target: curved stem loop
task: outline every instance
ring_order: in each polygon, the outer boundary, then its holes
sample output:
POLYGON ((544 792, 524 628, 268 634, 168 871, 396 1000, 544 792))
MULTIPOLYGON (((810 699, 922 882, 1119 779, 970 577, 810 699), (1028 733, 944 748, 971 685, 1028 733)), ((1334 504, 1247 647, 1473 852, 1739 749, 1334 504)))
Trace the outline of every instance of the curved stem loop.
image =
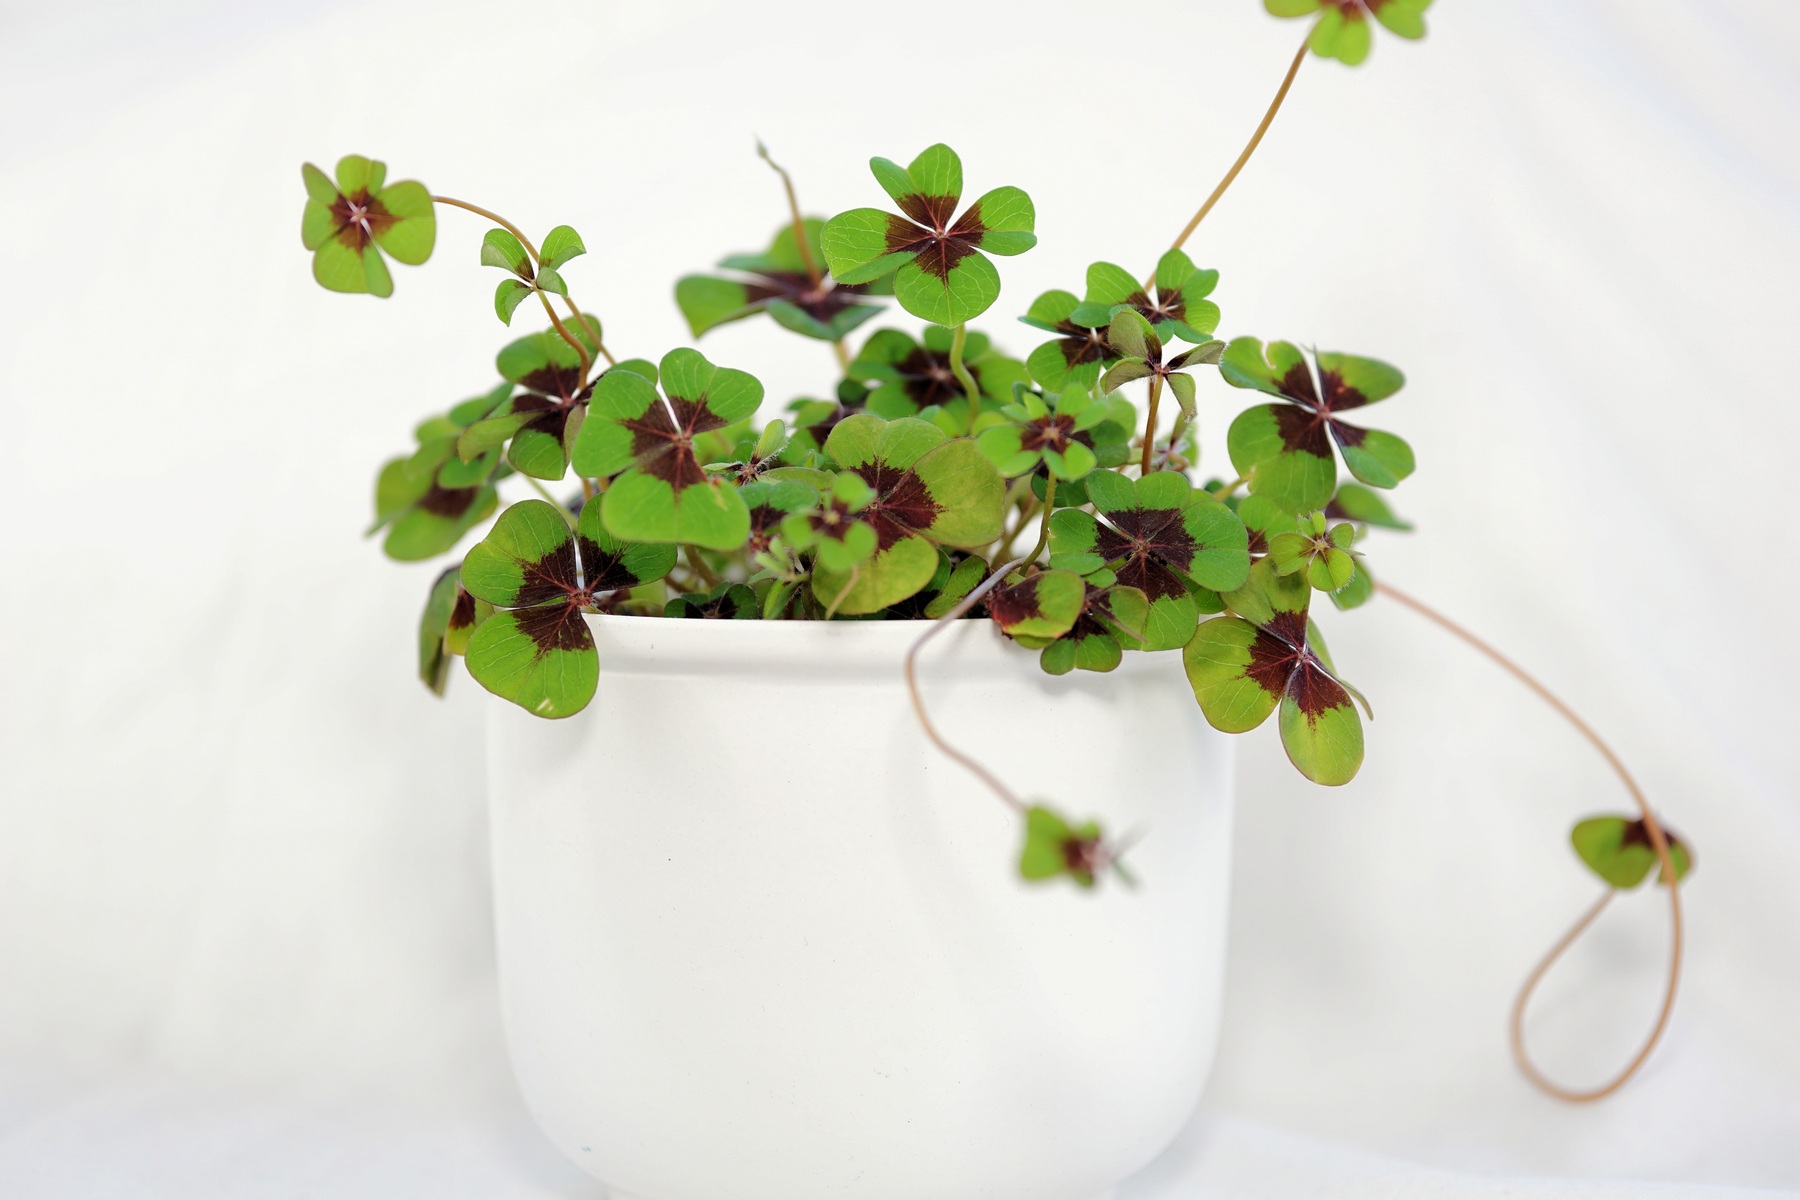
POLYGON ((1684 948, 1683 916, 1674 864, 1666 835, 1640 787, 1616 753, 1592 727, 1543 684, 1488 643, 1429 606, 1390 585, 1377 581, 1374 588, 1454 635, 1506 670, 1572 725, 1605 758, 1634 800, 1659 863, 1660 876, 1669 896, 1671 924, 1671 953, 1663 998, 1654 1026, 1631 1061, 1608 1082, 1590 1089, 1570 1088, 1550 1080, 1531 1060, 1524 1039, 1523 1022, 1529 999, 1548 969, 1594 923, 1611 899, 1611 889, 1543 958, 1524 983, 1512 1009, 1509 1030, 1513 1056, 1521 1071, 1533 1084, 1551 1096, 1572 1103, 1589 1103, 1612 1095, 1638 1072, 1663 1036, 1670 1019, 1679 984, 1684 948))

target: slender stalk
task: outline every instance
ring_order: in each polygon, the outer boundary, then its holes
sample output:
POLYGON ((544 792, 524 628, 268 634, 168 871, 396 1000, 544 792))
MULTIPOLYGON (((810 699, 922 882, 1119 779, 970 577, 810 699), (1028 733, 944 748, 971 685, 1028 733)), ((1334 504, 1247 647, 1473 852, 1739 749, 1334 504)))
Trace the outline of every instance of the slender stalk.
POLYGON ((558 502, 543 486, 538 480, 531 476, 520 473, 520 477, 561 515, 570 529, 575 529, 576 521, 564 505, 558 502))
POLYGON ((1594 1102, 1614 1093, 1637 1073, 1662 1037, 1670 1019, 1680 979, 1684 945, 1683 915, 1673 860, 1666 835, 1641 788, 1609 744, 1567 704, 1505 655, 1454 621, 1393 586, 1376 581, 1376 591, 1395 600, 1469 644, 1512 675, 1572 725, 1605 759, 1633 798, 1658 859, 1660 875, 1669 895, 1671 926, 1671 955, 1662 1002, 1655 1024, 1632 1060, 1611 1080, 1593 1089, 1570 1089, 1547 1078, 1531 1060, 1524 1041, 1523 1022, 1526 1006, 1539 981, 1550 967, 1597 918, 1610 897, 1610 891, 1545 957, 1524 983, 1513 1008, 1509 1031, 1515 1062, 1532 1083, 1555 1098, 1574 1103, 1594 1102))
POLYGON ((850 371, 850 356, 841 338, 831 343, 843 377, 848 378, 850 371))
POLYGON ((790 174, 772 159, 765 145, 758 139, 756 147, 757 153, 781 178, 789 207, 793 229, 798 249, 814 288, 822 287, 823 275, 813 256, 805 234, 805 227, 790 174))
POLYGON ((580 378, 585 382, 591 366, 591 357, 582 342, 572 334, 557 316, 543 288, 533 288, 556 332, 577 352, 580 368, 580 378))
POLYGON ((541 260, 538 251, 534 244, 518 227, 492 211, 469 203, 445 196, 433 195, 432 202, 460 208, 486 218, 506 230, 519 240, 535 266, 541 260))
MULTIPOLYGON (((1180 249, 1233 182, 1246 164, 1271 125, 1286 97, 1308 50, 1307 42, 1303 41, 1295 55, 1271 104, 1248 142, 1230 169, 1172 243, 1172 249, 1180 249)), ((1154 273, 1143 283, 1146 291, 1154 284, 1154 273)))
POLYGON ((599 352, 606 360, 609 366, 616 365, 617 361, 605 345, 600 336, 600 331, 591 324, 586 316, 569 296, 564 295, 563 300, 571 315, 581 327, 593 340, 599 352))
POLYGON ((1211 493, 1215 499, 1222 501, 1234 494, 1236 490, 1247 482, 1248 475, 1240 475, 1239 477, 1215 490, 1211 493))
POLYGON ((839 607, 859 580, 860 574, 860 563, 852 566, 850 574, 846 582, 830 603, 824 614, 824 619, 829 620, 833 619, 839 607))
POLYGON ((952 372, 964 389, 970 408, 968 431, 971 437, 975 431, 975 424, 980 412, 980 394, 974 380, 964 364, 963 356, 966 339, 966 324, 960 324, 954 329, 949 358, 949 364, 952 372))
POLYGON ((693 544, 688 544, 684 547, 689 567, 705 584, 708 589, 718 586, 721 581, 720 577, 707 565, 697 549, 693 544))
MULTIPOLYGON (((519 240, 535 268, 541 261, 537 247, 518 227, 491 210, 446 196, 433 195, 432 202, 460 208, 486 218, 507 231, 519 240)), ((556 316, 544 292, 533 283, 533 287, 557 331, 578 354, 581 365, 581 377, 584 383, 591 366, 591 358, 583 344, 572 335, 556 316)), ((572 300, 565 295, 564 299, 585 330, 599 343, 598 334, 587 323, 572 300)), ((602 347, 602 352, 611 364, 612 356, 602 347)))
POLYGON ((939 751, 969 771, 1015 812, 1025 813, 1027 805, 978 760, 949 744, 938 732, 927 713, 917 681, 916 662, 918 654, 930 641, 976 605, 1012 571, 1025 564, 1027 560, 1020 558, 1009 561, 994 571, 953 609, 936 620, 909 648, 904 661, 904 675, 913 708, 924 733, 939 751))
POLYGON ((1053 511, 1057 480, 1054 474, 1049 474, 1047 478, 1040 532, 1037 542, 1024 561, 1028 564, 1036 562, 1047 546, 1050 530, 1050 524, 1053 511))
POLYGON ((1153 374, 1150 378, 1148 411, 1142 447, 1141 475, 1150 475, 1154 448, 1159 404, 1162 387, 1162 375, 1153 374))

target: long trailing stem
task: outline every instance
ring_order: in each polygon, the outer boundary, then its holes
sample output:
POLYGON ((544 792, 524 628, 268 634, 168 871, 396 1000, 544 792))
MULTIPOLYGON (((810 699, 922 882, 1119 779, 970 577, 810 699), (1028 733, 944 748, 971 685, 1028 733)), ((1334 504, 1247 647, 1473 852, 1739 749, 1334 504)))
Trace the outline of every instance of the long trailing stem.
POLYGON ((1671 952, 1664 995, 1654 1026, 1631 1061, 1608 1082, 1590 1089, 1571 1089, 1549 1079, 1531 1060, 1524 1040, 1523 1022, 1529 999, 1545 973, 1599 916, 1611 896, 1611 889, 1547 954, 1523 984, 1512 1011, 1509 1030, 1513 1056, 1521 1071, 1536 1086, 1555 1098, 1574 1103, 1589 1103, 1612 1095, 1637 1073, 1660 1040, 1670 1020, 1680 978, 1684 946, 1683 916, 1675 868, 1667 837, 1636 780, 1607 742, 1565 702, 1512 660, 1462 626, 1399 589, 1378 581, 1374 588, 1456 636, 1511 674, 1573 726, 1600 754, 1618 776, 1635 803, 1659 864, 1660 876, 1670 898, 1671 952))
POLYGON ((1142 446, 1142 455, 1140 473, 1147 477, 1151 472, 1160 397, 1162 388, 1162 376, 1154 373, 1150 378, 1148 408, 1142 446))
POLYGON ((904 662, 904 676, 915 715, 927 737, 940 752, 966 769, 984 784, 1006 805, 1022 815, 1027 809, 1026 803, 979 761, 948 743, 939 733, 929 717, 917 681, 916 658, 927 644, 976 605, 1012 571, 1029 561, 1018 557, 993 570, 987 579, 947 613, 933 621, 930 626, 908 649, 904 662))
POLYGON ((949 355, 949 365, 953 374, 963 388, 970 407, 968 434, 973 436, 980 409, 980 396, 978 387, 963 361, 963 357, 966 340, 966 324, 959 324, 954 328, 949 355))
MULTIPOLYGON (((1175 239, 1170 249, 1180 249, 1234 181, 1257 148, 1279 111, 1308 52, 1308 42, 1303 40, 1290 65, 1274 98, 1251 137, 1232 166, 1175 239)), ((1154 272, 1143 284, 1147 291, 1154 283, 1154 272)))

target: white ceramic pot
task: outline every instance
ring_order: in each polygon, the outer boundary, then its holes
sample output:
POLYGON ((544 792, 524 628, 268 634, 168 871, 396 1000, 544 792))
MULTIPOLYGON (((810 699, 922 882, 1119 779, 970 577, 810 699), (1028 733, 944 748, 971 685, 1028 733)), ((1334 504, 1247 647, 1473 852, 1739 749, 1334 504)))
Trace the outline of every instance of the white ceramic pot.
POLYGON ((1233 747, 1203 721, 1175 654, 1129 654, 1116 672, 1050 677, 985 621, 961 621, 921 655, 921 683, 941 731, 982 758, 1025 797, 1045 799, 1073 818, 1100 817, 1110 835, 1143 833, 1126 858, 1141 886, 1026 885, 1015 873, 1023 822, 921 736, 899 670, 919 623, 703 621, 591 616, 602 664, 598 696, 578 717, 545 722, 495 700, 489 734, 499 965, 507 1043, 527 1106, 554 1144, 620 1196, 655 1200, 1097 1200, 1169 1144, 1195 1105, 1211 1065, 1221 999, 1228 886, 1233 747))

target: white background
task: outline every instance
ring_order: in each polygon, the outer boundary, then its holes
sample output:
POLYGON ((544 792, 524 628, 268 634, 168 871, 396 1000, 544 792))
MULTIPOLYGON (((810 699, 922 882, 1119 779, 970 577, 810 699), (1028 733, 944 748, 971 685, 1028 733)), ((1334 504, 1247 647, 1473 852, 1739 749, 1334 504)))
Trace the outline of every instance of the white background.
MULTIPOLYGON (((1098 257, 1146 269, 1240 148, 1303 33, 1247 0, 1096 3, 40 4, 0 2, 0 462, 6 568, 0 575, 0 1190, 6 1197, 595 1197, 530 1127, 512 1091, 498 1038, 487 907, 479 691, 460 676, 442 704, 412 681, 413 623, 432 569, 395 567, 360 537, 374 465, 405 445, 413 420, 488 387, 498 345, 475 218, 443 211, 437 255, 384 302, 319 291, 299 243, 300 163, 356 151, 541 231, 572 222, 593 252, 566 273, 619 352, 654 357, 686 337, 669 293, 675 276, 763 243, 783 218, 777 182, 751 152, 762 135, 821 214, 881 199, 862 163, 948 139, 963 153, 971 193, 1015 182, 1038 201, 1040 248, 1003 264, 1005 291, 987 327, 1020 356, 1037 338, 1009 317, 1098 257)), ((1800 312, 1800 11, 1780 0, 1445 0, 1422 46, 1383 35, 1363 70, 1309 60, 1266 145, 1190 246, 1221 274, 1222 333, 1288 338, 1395 361, 1410 384, 1369 419, 1410 439, 1422 465, 1395 500, 1421 532, 1375 543, 1375 568, 1507 646, 1611 735, 1700 860, 1689 888, 1691 961, 1672 1033, 1641 1079, 1606 1104, 1575 1110, 1533 1093, 1508 1063, 1503 1020, 1519 977, 1596 893, 1563 840, 1574 818, 1626 806, 1601 764, 1507 677, 1391 603, 1327 621, 1337 660, 1378 708, 1362 776, 1334 793, 1298 781, 1267 729, 1245 740, 1225 1040, 1201 1121, 1126 1197, 1645 1194, 1642 1181, 1800 1189, 1800 910, 1792 499, 1800 421, 1792 356, 1800 312)), ((1598 1080, 1629 1054, 1651 1017, 1666 944, 1665 912, 1648 893, 1621 903, 1543 992, 1531 1030, 1545 1064, 1572 1083, 1598 1080)), ((776 401, 829 385, 828 349, 751 322, 707 338, 709 356, 759 373, 776 401)), ((1213 380, 1202 413, 1216 463, 1234 394, 1213 380)))

